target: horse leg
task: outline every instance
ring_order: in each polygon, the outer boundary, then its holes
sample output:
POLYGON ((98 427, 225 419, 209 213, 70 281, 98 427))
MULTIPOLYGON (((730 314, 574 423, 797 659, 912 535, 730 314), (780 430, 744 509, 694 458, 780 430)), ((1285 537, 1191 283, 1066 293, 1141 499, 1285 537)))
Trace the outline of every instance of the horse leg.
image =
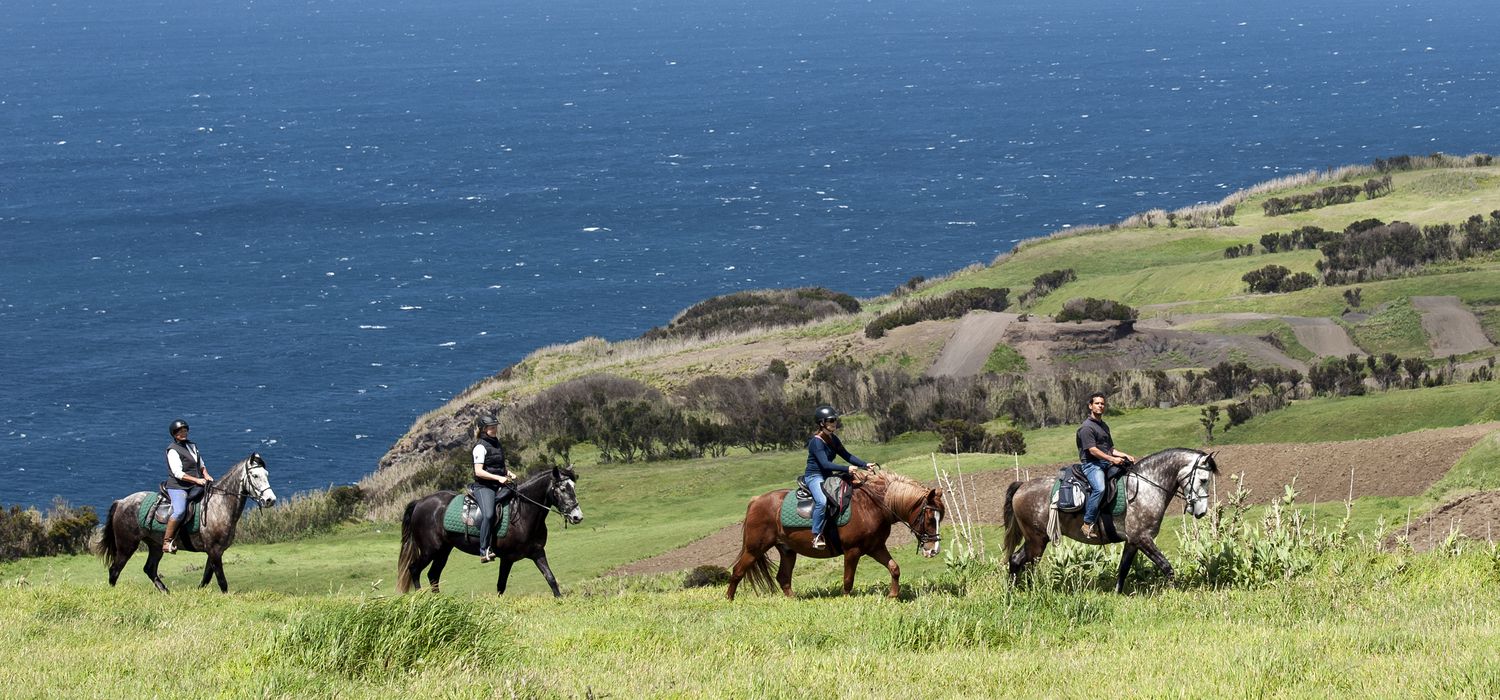
POLYGON ((168 588, 159 576, 158 569, 158 565, 163 553, 161 545, 153 540, 148 540, 148 558, 143 570, 158 590, 164 593, 170 593, 168 588))
POLYGON ((846 550, 844 562, 843 593, 847 595, 851 594, 853 587, 858 561, 863 554, 858 548, 846 550))
POLYGON ((780 561, 776 578, 785 596, 789 598, 793 597, 792 588, 792 576, 797 556, 796 552, 785 546, 778 546, 780 561))
POLYGON ((900 590, 899 584, 900 570, 899 564, 893 558, 886 546, 882 545, 870 552, 869 556, 886 567, 891 576, 890 590, 888 596, 891 598, 899 598, 900 590))
POLYGON ((1138 545, 1141 550, 1145 552, 1148 557, 1165 576, 1169 583, 1173 582, 1174 576, 1174 570, 1166 558, 1156 545, 1153 539, 1145 537, 1138 545))
MULTIPOLYGON (((139 544, 138 540, 129 543, 128 547, 117 545, 109 569, 108 581, 111 587, 115 586, 124 567, 135 552, 139 544)), ((113 532, 104 532, 103 537, 116 537, 113 532)))
POLYGON ((535 556, 534 561, 549 585, 555 598, 561 596, 559 587, 548 563, 545 553, 543 552, 535 556))
POLYGON ((223 548, 217 548, 216 553, 210 558, 212 558, 216 581, 222 593, 228 593, 228 587, 222 559, 223 553, 223 548))
POLYGON ((500 561, 499 572, 497 578, 497 595, 504 595, 508 582, 508 578, 511 572, 512 567, 516 560, 502 557, 500 561))
POLYGON ((1010 557, 1009 569, 1013 583, 1017 580, 1027 566, 1041 557, 1044 553, 1048 543, 1046 538, 1025 532, 1022 546, 1010 557))
POLYGON ((452 551, 452 546, 445 546, 435 553, 431 559, 431 567, 428 571, 428 578, 431 589, 433 593, 440 593, 440 576, 445 566, 452 551))
POLYGON ((734 600, 738 586, 748 570, 755 562, 757 557, 746 546, 742 551, 739 557, 731 568, 731 574, 727 590, 727 597, 730 601, 734 600))
POLYGON ((1126 578, 1138 550, 1136 546, 1127 542, 1124 547, 1119 567, 1116 587, 1115 591, 1118 595, 1123 593, 1126 578))
POLYGON ((216 547, 212 547, 208 549, 202 578, 200 582, 200 588, 207 586, 213 576, 215 569, 215 563, 216 555, 221 551, 216 547))

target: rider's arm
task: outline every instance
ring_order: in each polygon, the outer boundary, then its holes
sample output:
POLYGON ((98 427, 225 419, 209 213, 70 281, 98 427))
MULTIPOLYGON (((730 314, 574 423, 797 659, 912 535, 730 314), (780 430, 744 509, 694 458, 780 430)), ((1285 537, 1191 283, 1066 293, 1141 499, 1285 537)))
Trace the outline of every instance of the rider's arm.
POLYGON ((206 464, 201 455, 198 456, 199 462, 199 466, 202 471, 204 484, 213 481, 213 477, 209 473, 207 469, 206 464))
POLYGON ((477 480, 486 480, 498 482, 503 484, 509 481, 509 477, 503 477, 492 474, 484 470, 484 461, 487 449, 484 444, 476 445, 472 453, 472 457, 474 464, 474 475, 477 480))
POLYGON ((169 470, 173 477, 181 481, 185 481, 200 484, 206 483, 202 480, 185 474, 180 457, 175 450, 168 449, 167 452, 167 458, 169 470))
POLYGON ((1089 453, 1104 461, 1114 464, 1120 459, 1118 451, 1114 451, 1116 454, 1107 453, 1102 450, 1097 445, 1088 447, 1089 453))

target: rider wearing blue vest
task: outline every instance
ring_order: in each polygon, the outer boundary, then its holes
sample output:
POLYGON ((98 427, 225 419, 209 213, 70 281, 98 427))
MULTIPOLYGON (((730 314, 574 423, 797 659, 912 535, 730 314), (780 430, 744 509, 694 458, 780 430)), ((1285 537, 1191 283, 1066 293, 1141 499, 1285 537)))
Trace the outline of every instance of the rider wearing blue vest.
POLYGON ((1089 484, 1089 492, 1085 500, 1082 533, 1089 540, 1096 537, 1095 525, 1105 489, 1105 470, 1111 465, 1121 465, 1135 460, 1132 456, 1115 449, 1109 427, 1101 418, 1108 407, 1104 393, 1096 392, 1089 397, 1088 409, 1089 415, 1077 431, 1076 440, 1084 475, 1089 484))
POLYGON ((475 481, 470 488, 480 508, 479 539, 481 563, 488 563, 497 557, 491 552, 497 503, 503 508, 512 492, 511 488, 503 488, 511 483, 512 477, 506 466, 505 452, 497 436, 498 420, 490 415, 477 419, 476 442, 471 451, 475 481))
POLYGON ((174 540, 176 531, 187 508, 190 497, 195 500, 213 479, 208 472, 195 443, 188 439, 189 427, 185 421, 179 419, 172 422, 168 428, 173 440, 165 452, 170 475, 166 483, 166 491, 171 504, 171 511, 164 534, 162 548, 165 553, 175 553, 177 549, 174 540))
POLYGON ((804 478, 814 502, 811 515, 812 547, 822 550, 827 546, 822 534, 825 523, 827 499, 822 487, 825 479, 849 473, 850 467, 835 464, 832 460, 836 456, 844 459, 856 468, 865 468, 876 465, 868 463, 849 453, 835 433, 841 427, 840 414, 833 406, 824 404, 815 408, 815 420, 819 430, 808 441, 808 458, 804 478))

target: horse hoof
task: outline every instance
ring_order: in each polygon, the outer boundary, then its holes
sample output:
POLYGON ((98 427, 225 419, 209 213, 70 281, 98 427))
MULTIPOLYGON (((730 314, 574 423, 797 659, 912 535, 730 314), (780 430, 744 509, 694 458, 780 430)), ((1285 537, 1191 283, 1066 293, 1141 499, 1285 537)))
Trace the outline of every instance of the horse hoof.
POLYGON ((167 586, 162 581, 158 580, 153 580, 154 585, 160 592, 169 594, 170 592, 167 586))

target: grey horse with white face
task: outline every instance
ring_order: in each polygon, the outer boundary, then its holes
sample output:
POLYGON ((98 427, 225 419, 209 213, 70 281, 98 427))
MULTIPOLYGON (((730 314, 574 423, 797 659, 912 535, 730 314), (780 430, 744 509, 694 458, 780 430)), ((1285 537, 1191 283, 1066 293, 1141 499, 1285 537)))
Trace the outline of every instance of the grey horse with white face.
MULTIPOLYGON (((1175 495, 1186 500, 1186 510, 1199 519, 1207 514, 1210 504, 1213 480, 1219 469, 1212 454, 1185 448, 1173 448, 1149 455, 1127 469, 1127 476, 1123 484, 1129 503, 1122 528, 1118 528, 1125 542, 1115 590, 1123 593, 1125 578, 1138 551, 1143 551, 1170 581, 1174 570, 1155 543, 1168 506, 1175 495)), ((1053 477, 1047 476, 1010 484, 1006 493, 1004 511, 1005 545, 1012 577, 1019 576, 1025 567, 1041 557, 1049 541, 1047 532, 1053 477)), ((1103 541, 1082 536, 1082 513, 1059 513, 1059 529, 1063 535, 1085 544, 1104 545, 1103 541)))
MULTIPOLYGON (((222 565, 222 553, 232 544, 236 526, 248 500, 256 500, 263 506, 273 506, 277 498, 269 482, 269 474, 264 461, 258 454, 253 453, 230 469, 217 481, 210 484, 205 495, 201 527, 198 532, 177 534, 176 543, 180 550, 205 552, 209 556, 199 587, 205 586, 215 577, 222 592, 227 592, 228 588, 222 565)), ((159 591, 170 592, 158 574, 158 565, 163 554, 162 533, 143 529, 137 516, 140 505, 151 493, 140 491, 113 502, 106 517, 98 552, 109 567, 109 584, 115 585, 123 568, 143 541, 147 546, 148 558, 143 570, 159 591)))

